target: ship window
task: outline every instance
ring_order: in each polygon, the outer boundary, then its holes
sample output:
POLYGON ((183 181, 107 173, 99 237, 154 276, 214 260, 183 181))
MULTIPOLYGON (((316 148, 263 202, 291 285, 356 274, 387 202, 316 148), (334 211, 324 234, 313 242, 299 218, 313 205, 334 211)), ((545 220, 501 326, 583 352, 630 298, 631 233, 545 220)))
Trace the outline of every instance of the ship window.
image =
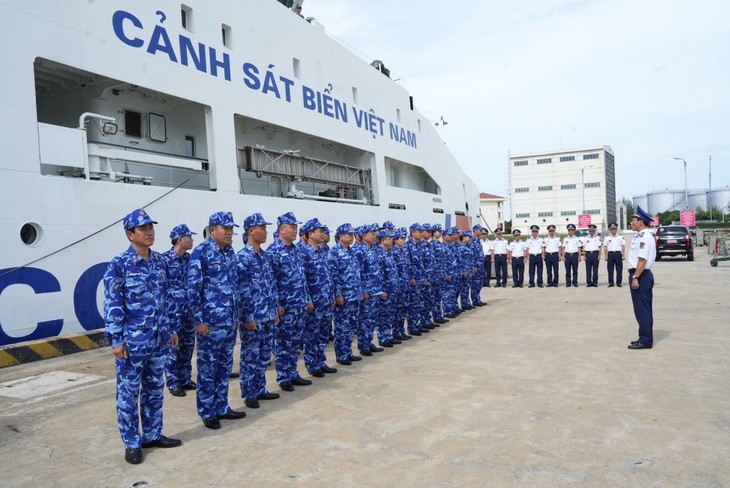
POLYGON ((30 247, 34 247, 40 243, 40 239, 42 235, 42 230, 40 226, 36 223, 30 222, 32 223, 26 223, 21 227, 20 232, 20 238, 24 244, 30 247))
POLYGON ((225 24, 222 24, 221 27, 222 42, 225 47, 231 47, 231 27, 225 24))
POLYGON ((166 131, 166 118, 162 115, 153 113, 149 113, 148 118, 149 136, 150 140, 158 142, 166 142, 167 138, 166 131))
POLYGON ((407 207, 403 204, 391 203, 389 203, 388 208, 390 209, 401 210, 405 210, 406 208, 407 207))
POLYGON ((400 109, 396 109, 397 121, 400 125, 401 123, 401 113, 400 109))
POLYGON ((195 140, 194 136, 188 135, 186 135, 184 139, 185 152, 185 156, 188 157, 195 157, 195 140))
POLYGON ((181 3, 181 23, 183 28, 189 31, 192 31, 192 8, 185 5, 181 3))
POLYGON ((419 118, 417 121, 418 129, 419 133, 421 133, 422 129, 421 125, 421 121, 419 118))
POLYGON ((357 105, 359 104, 358 95, 358 90, 356 87, 352 87, 352 94, 353 104, 357 105))
POLYGON ((133 137, 142 137, 142 115, 140 112, 125 110, 124 112, 125 130, 125 135, 133 137))
POLYGON ((443 214, 444 212, 445 211, 441 208, 433 208, 433 213, 443 214))
POLYGON ((301 79, 301 64, 300 60, 296 58, 292 58, 293 66, 293 72, 295 77, 299 79, 300 77, 301 79))

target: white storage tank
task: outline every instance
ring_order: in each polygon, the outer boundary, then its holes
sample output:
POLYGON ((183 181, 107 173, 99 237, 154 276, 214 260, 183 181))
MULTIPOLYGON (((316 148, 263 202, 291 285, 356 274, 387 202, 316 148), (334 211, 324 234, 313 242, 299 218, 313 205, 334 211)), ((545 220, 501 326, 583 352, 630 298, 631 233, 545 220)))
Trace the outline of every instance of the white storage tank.
POLYGON ((685 195, 684 191, 672 190, 667 190, 669 189, 650 193, 647 195, 648 201, 648 212, 652 215, 656 215, 662 212, 677 210, 683 210, 685 207, 685 195))
POLYGON ((633 205, 635 209, 639 205, 644 211, 648 212, 648 199, 647 195, 643 194, 645 195, 640 195, 632 197, 633 205))
POLYGON ((704 210, 708 210, 707 201, 707 194, 706 190, 691 190, 689 193, 689 208, 693 210, 701 209, 704 210))
POLYGON ((711 190, 707 192, 707 202, 708 208, 711 207, 728 212, 728 206, 730 203, 730 187, 720 188, 711 190))

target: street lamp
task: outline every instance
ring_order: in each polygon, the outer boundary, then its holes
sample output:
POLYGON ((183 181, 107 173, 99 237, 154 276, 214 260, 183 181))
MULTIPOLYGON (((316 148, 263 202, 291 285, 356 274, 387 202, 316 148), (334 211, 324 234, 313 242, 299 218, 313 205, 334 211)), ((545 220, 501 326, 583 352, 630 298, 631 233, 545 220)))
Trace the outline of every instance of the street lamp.
POLYGON ((680 160, 683 162, 684 166, 684 170, 685 190, 685 210, 689 209, 688 202, 688 197, 687 176, 687 165, 686 161, 682 158, 676 157, 672 158, 675 160, 680 160))
POLYGON ((594 167, 591 165, 589 165, 582 168, 581 169, 581 184, 582 206, 582 214, 585 214, 586 209, 585 200, 585 190, 584 177, 584 173, 585 169, 594 167))

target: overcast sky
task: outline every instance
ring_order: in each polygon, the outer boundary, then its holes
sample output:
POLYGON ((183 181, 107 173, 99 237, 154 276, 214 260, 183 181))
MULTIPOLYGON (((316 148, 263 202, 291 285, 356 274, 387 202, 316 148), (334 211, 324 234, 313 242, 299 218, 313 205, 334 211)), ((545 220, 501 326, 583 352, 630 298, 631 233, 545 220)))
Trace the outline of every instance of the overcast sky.
POLYGON ((448 123, 440 133, 460 163, 482 191, 509 197, 507 154, 608 145, 615 151, 617 199, 668 188, 684 190, 683 165, 672 157, 683 157, 688 163, 688 188, 708 188, 709 159, 712 155, 712 188, 730 184, 730 0, 520 0, 454 0, 450 1, 376 0, 305 0, 302 14, 315 17, 331 34, 362 53, 368 60, 382 59, 394 78, 401 78, 420 111, 434 123, 442 116, 448 123))

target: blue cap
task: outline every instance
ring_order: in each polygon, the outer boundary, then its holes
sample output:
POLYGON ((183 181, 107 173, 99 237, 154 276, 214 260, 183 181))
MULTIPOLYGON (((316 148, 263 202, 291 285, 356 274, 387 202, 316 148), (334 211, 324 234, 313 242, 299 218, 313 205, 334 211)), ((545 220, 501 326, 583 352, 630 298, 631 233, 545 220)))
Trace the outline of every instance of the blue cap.
POLYGON ((378 239, 382 240, 383 239, 389 237, 394 237, 394 233, 388 229, 381 229, 378 233, 378 239))
POLYGON ((441 225, 437 223, 435 225, 434 223, 431 227, 432 232, 441 231, 443 231, 443 229, 441 225))
POLYGON ((125 231, 129 231, 136 227, 152 223, 153 224, 157 224, 158 222, 152 220, 152 218, 147 214, 145 210, 141 209, 136 209, 123 218, 123 223, 125 231))
POLYGON ((534 224, 530 226, 530 230, 533 231, 539 231, 540 229, 541 228, 537 225, 534 224))
POLYGON ((305 223, 302 227, 306 233, 311 232, 316 229, 319 228, 325 228, 324 224, 320 222, 318 218, 313 218, 305 223))
POLYGON ((513 229, 512 234, 513 235, 521 235, 521 231, 518 229, 513 229))
POLYGON ((350 223, 345 223, 337 227, 335 236, 335 240, 339 240, 339 237, 343 234, 354 234, 355 230, 350 223))
POLYGON ((271 223, 266 221, 263 217, 261 213, 254 213, 244 219, 244 230, 247 230, 252 227, 256 226, 267 225, 271 225, 271 223))
POLYGON ((649 225, 650 224, 652 220, 650 216, 639 206, 637 205, 635 212, 632 216, 632 217, 636 217, 641 220, 645 222, 645 224, 649 225))
POLYGON ((221 211, 222 212, 217 212, 211 215, 209 219, 209 226, 214 226, 218 225, 225 226, 239 227, 235 222, 233 216, 231 212, 221 211))
POLYGON ((194 231, 193 233, 186 224, 180 224, 172 229, 170 236, 171 240, 177 239, 184 236, 188 236, 197 235, 194 231))
POLYGON ((323 225, 322 227, 323 229, 323 233, 327 234, 331 234, 331 231, 327 225, 323 225))
POLYGON ((465 230, 463 233, 464 236, 473 237, 475 236, 471 230, 465 230))
POLYGON ((421 224, 417 223, 412 223, 409 228, 410 232, 418 231, 422 230, 422 228, 421 224))
POLYGON ((616 228, 617 230, 618 226, 616 222, 611 222, 608 227, 610 228, 608 229, 612 229, 616 228))
POLYGON ((591 229, 595 229, 598 227, 594 224, 589 224, 588 228, 589 227, 591 229))
POLYGON ((293 213, 291 212, 287 212, 277 218, 277 226, 280 226, 286 224, 293 224, 291 225, 301 224, 301 222, 297 220, 293 213))
POLYGON ((425 223, 421 225, 421 230, 431 232, 432 230, 431 224, 427 223, 425 223))
POLYGON ((573 223, 569 224, 565 227, 569 230, 575 230, 576 228, 576 227, 573 223))
POLYGON ((477 224, 472 227, 472 231, 480 231, 484 229, 480 224, 477 224))
POLYGON ((547 226, 547 230, 549 231, 552 230, 556 230, 556 226, 552 224, 551 224, 547 226))
POLYGON ((387 220, 382 224, 382 228, 393 229, 395 228, 395 226, 392 222, 392 221, 387 220))

